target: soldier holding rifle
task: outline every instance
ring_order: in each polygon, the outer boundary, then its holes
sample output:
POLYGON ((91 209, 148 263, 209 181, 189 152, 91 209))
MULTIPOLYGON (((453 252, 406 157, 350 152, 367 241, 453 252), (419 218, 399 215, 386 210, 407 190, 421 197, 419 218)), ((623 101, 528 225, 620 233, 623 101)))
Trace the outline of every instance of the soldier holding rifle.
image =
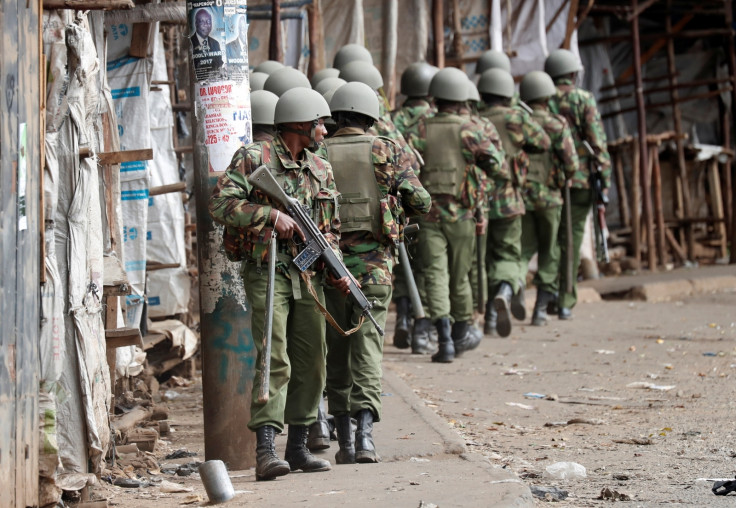
MULTIPOLYGON (((256 479, 269 480, 296 470, 308 472, 330 470, 330 463, 311 454, 306 446, 309 425, 315 421, 325 379, 325 320, 315 309, 315 299, 324 305, 324 297, 321 282, 324 276, 318 262, 312 265, 317 271, 300 273, 293 261, 297 252, 292 238, 304 240, 304 233, 286 211, 285 207, 252 186, 247 177, 261 166, 266 166, 284 191, 302 205, 334 250, 338 250, 339 232, 336 205, 337 194, 331 167, 327 162, 315 156, 307 148, 324 137, 323 119, 330 115, 329 107, 320 94, 307 88, 295 88, 284 93, 277 102, 274 117, 277 133, 272 142, 255 143, 239 149, 213 191, 208 208, 214 220, 239 233, 237 247, 243 263, 241 272, 252 313, 252 331, 259 357, 254 382, 249 427, 257 436, 256 479), (289 424, 285 461, 280 460, 275 451, 274 440, 276 434, 282 432, 285 423, 289 424), (266 312, 272 312, 271 355, 264 360, 262 337, 265 323, 269 321, 266 312), (276 244, 277 252, 275 267, 268 262, 268 243, 276 244), (273 289, 273 307, 265 308, 270 278, 273 289), (269 365, 270 359, 270 376, 261 376, 261 370, 269 365), (263 383, 268 383, 268 392, 260 394, 263 383), (275 234, 277 241, 269 242, 275 234)), ((346 294, 350 283, 349 276, 338 279, 327 275, 328 282, 346 294)))

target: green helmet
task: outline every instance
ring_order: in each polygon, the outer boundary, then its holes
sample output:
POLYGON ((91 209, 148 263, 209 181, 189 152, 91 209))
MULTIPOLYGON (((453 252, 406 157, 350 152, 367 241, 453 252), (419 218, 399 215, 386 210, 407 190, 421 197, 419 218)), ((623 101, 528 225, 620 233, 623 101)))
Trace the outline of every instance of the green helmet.
POLYGON ((316 85, 321 81, 326 78, 333 77, 338 77, 340 72, 339 69, 333 68, 325 68, 317 72, 311 77, 310 81, 312 88, 316 89, 316 85))
POLYGON ((280 62, 272 60, 268 60, 259 64, 254 68, 254 72, 262 72, 270 75, 273 72, 284 67, 284 65, 280 62))
POLYGON ((381 74, 373 64, 362 61, 354 61, 344 65, 341 69, 339 77, 348 82, 358 81, 366 84, 374 90, 377 90, 382 87, 384 83, 381 74))
POLYGON ((470 80, 468 80, 469 85, 468 86, 468 98, 467 100, 478 102, 481 100, 478 89, 474 82, 470 80))
POLYGON ((446 67, 437 72, 430 83, 429 94, 437 99, 450 101, 461 102, 466 101, 468 97, 468 78, 466 74, 459 69, 452 67, 446 67))
POLYGON ((439 69, 424 62, 415 62, 408 66, 402 74, 401 81, 400 92, 408 97, 426 97, 429 93, 429 86, 432 79, 439 69))
POLYGON ((531 102, 540 99, 546 98, 556 94, 556 89, 551 77, 546 73, 542 71, 531 71, 522 79, 520 86, 520 99, 526 102, 531 102))
POLYGON ((333 67, 341 70, 342 67, 348 63, 357 60, 367 62, 373 65, 373 60, 371 54, 364 46, 355 43, 342 46, 335 55, 333 63, 333 67))
POLYGON ((370 117, 375 120, 379 120, 379 106, 378 99, 373 89, 369 86, 363 83, 357 82, 350 82, 336 89, 330 101, 330 108, 333 113, 341 111, 344 112, 355 112, 363 114, 370 117))
POLYGON ((496 50, 486 50, 480 57, 476 65, 476 73, 481 74, 487 70, 495 68, 499 68, 509 72, 511 71, 510 59, 504 52, 496 50))
POLYGON ((323 96, 330 90, 335 89, 347 83, 345 80, 338 77, 330 77, 322 80, 313 88, 323 96))
POLYGON ((257 90, 250 94, 251 105, 252 123, 255 125, 274 125, 274 116, 276 105, 279 99, 279 97, 269 91, 263 90, 257 90))
POLYGON ((264 84, 264 89, 276 94, 277 96, 281 96, 286 91, 296 87, 311 88, 308 78, 301 72, 291 67, 285 67, 272 73, 264 84))
POLYGON ((269 76, 268 74, 261 72, 254 71, 250 74, 249 79, 250 87, 251 91, 264 90, 264 85, 269 76))
POLYGON ((330 110, 328 105, 324 98, 317 92, 309 88, 297 87, 286 91, 278 100, 275 108, 274 119, 274 124, 295 123, 313 121, 330 116, 330 110))
POLYGON ((502 97, 511 98, 514 94, 515 89, 514 80, 510 73, 499 68, 487 70, 482 74, 478 84, 478 89, 480 93, 500 96, 502 97))
POLYGON ((582 70, 582 66, 577 56, 569 50, 563 49, 559 49, 552 51, 545 61, 544 67, 544 71, 553 78, 555 78, 582 70))

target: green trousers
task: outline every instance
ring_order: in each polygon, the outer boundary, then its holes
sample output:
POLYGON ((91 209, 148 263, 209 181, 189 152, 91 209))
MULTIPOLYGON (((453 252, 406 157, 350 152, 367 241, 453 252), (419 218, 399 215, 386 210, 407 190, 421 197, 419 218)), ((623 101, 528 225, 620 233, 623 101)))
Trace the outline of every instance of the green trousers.
MULTIPOLYGON (((563 225, 559 230, 560 260, 560 290, 558 304, 561 308, 573 308, 577 301, 577 275, 580 262, 580 250, 583 238, 586 220, 592 206, 591 191, 587 189, 576 189, 570 189, 571 204, 573 249, 574 254, 573 261, 572 288, 565 288, 567 260, 567 238, 566 229, 563 225)), ((565 217, 565 205, 564 203, 561 217, 565 217)))
POLYGON ((423 222, 419 235, 419 250, 424 264, 428 313, 436 323, 438 319, 450 317, 454 322, 470 321, 473 313, 473 304, 469 277, 475 246, 475 221, 471 219, 454 222, 423 222))
POLYGON ((533 280, 534 285, 539 289, 556 294, 558 289, 557 283, 560 257, 558 241, 558 233, 561 216, 561 207, 558 206, 542 210, 533 210, 529 207, 522 219, 522 280, 526 280, 529 262, 535 253, 538 253, 538 269, 533 280))
MULTIPOLYGON (((269 388, 269 400, 264 404, 258 403, 257 396, 260 387, 262 344, 262 337, 265 319, 265 305, 267 282, 267 269, 265 265, 260 269, 252 264, 245 264, 243 270, 244 285, 248 302, 252 306, 251 325, 254 342, 258 353, 252 394, 251 418, 247 425, 252 431, 267 424, 282 432, 285 424, 308 425, 316 420, 318 406, 325 382, 325 319, 318 311, 314 300, 308 292, 304 281, 300 279, 301 299, 294 299, 292 281, 277 271, 275 276, 269 388)), ((312 284, 321 301, 325 302, 321 283, 321 276, 314 276, 312 284)))
MULTIPOLYGON (((381 387, 383 347, 384 340, 367 318, 360 329, 345 338, 328 324, 326 334, 328 351, 327 356, 327 379, 326 388, 330 415, 348 415, 355 416, 361 409, 370 409, 376 422, 381 418, 381 387)), ((326 307, 338 324, 346 331, 357 325, 362 311, 335 289, 329 288, 325 290, 326 307)), ((373 304, 371 313, 382 328, 385 327, 388 306, 392 296, 392 287, 388 285, 364 285, 361 290, 373 304)))
MULTIPOLYGON (((476 247, 480 252, 474 252, 470 274, 469 273, 474 308, 478 308, 478 269, 482 269, 481 278, 481 288, 483 292, 483 301, 488 303, 488 275, 485 261, 487 253, 487 247, 488 229, 486 226, 486 233, 476 238, 476 247), (480 268, 478 262, 478 256, 480 256, 481 263, 480 268)), ((486 213, 486 221, 489 221, 489 213, 486 213)))
POLYGON ((488 232, 486 262, 489 294, 492 298, 496 293, 499 285, 503 282, 510 284, 515 294, 519 289, 522 274, 521 259, 521 247, 522 215, 499 219, 490 219, 488 227, 488 232))

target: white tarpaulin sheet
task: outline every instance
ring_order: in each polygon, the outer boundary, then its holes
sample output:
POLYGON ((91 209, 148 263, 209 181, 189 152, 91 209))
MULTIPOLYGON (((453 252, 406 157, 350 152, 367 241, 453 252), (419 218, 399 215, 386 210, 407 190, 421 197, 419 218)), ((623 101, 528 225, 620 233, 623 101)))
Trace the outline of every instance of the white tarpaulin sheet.
MULTIPOLYGON (((185 222, 181 193, 175 192, 150 197, 148 203, 147 260, 164 264, 179 263, 180 267, 149 271, 146 292, 148 304, 148 315, 153 318, 187 312, 190 295, 190 281, 186 265, 186 251, 184 234, 185 222)), ((157 85, 162 90, 152 93, 149 118, 150 117, 152 143, 155 148, 153 161, 149 165, 151 173, 151 188, 179 182, 178 164, 172 141, 173 116, 168 85, 157 85)), ((153 81, 164 81, 168 79, 163 41, 157 31, 154 53, 153 81)))

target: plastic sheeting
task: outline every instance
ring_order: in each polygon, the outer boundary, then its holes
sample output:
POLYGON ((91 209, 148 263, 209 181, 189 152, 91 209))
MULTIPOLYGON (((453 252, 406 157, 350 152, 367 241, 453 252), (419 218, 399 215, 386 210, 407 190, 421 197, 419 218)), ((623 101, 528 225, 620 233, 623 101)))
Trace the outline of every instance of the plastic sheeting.
MULTIPOLYGON (((153 317, 161 317, 187 312, 190 295, 191 284, 186 266, 185 219, 181 193, 175 192, 150 197, 148 201, 147 242, 147 260, 164 264, 179 263, 180 267, 147 272, 148 281, 146 293, 148 302, 148 316, 153 317)), ((149 111, 152 143, 156 148, 153 161, 150 160, 151 186, 155 187, 179 182, 179 175, 177 158, 173 148, 173 116, 168 85, 158 85, 162 90, 153 93, 149 111)), ((154 53, 153 81, 164 81, 168 80, 163 40, 157 31, 154 53)))

